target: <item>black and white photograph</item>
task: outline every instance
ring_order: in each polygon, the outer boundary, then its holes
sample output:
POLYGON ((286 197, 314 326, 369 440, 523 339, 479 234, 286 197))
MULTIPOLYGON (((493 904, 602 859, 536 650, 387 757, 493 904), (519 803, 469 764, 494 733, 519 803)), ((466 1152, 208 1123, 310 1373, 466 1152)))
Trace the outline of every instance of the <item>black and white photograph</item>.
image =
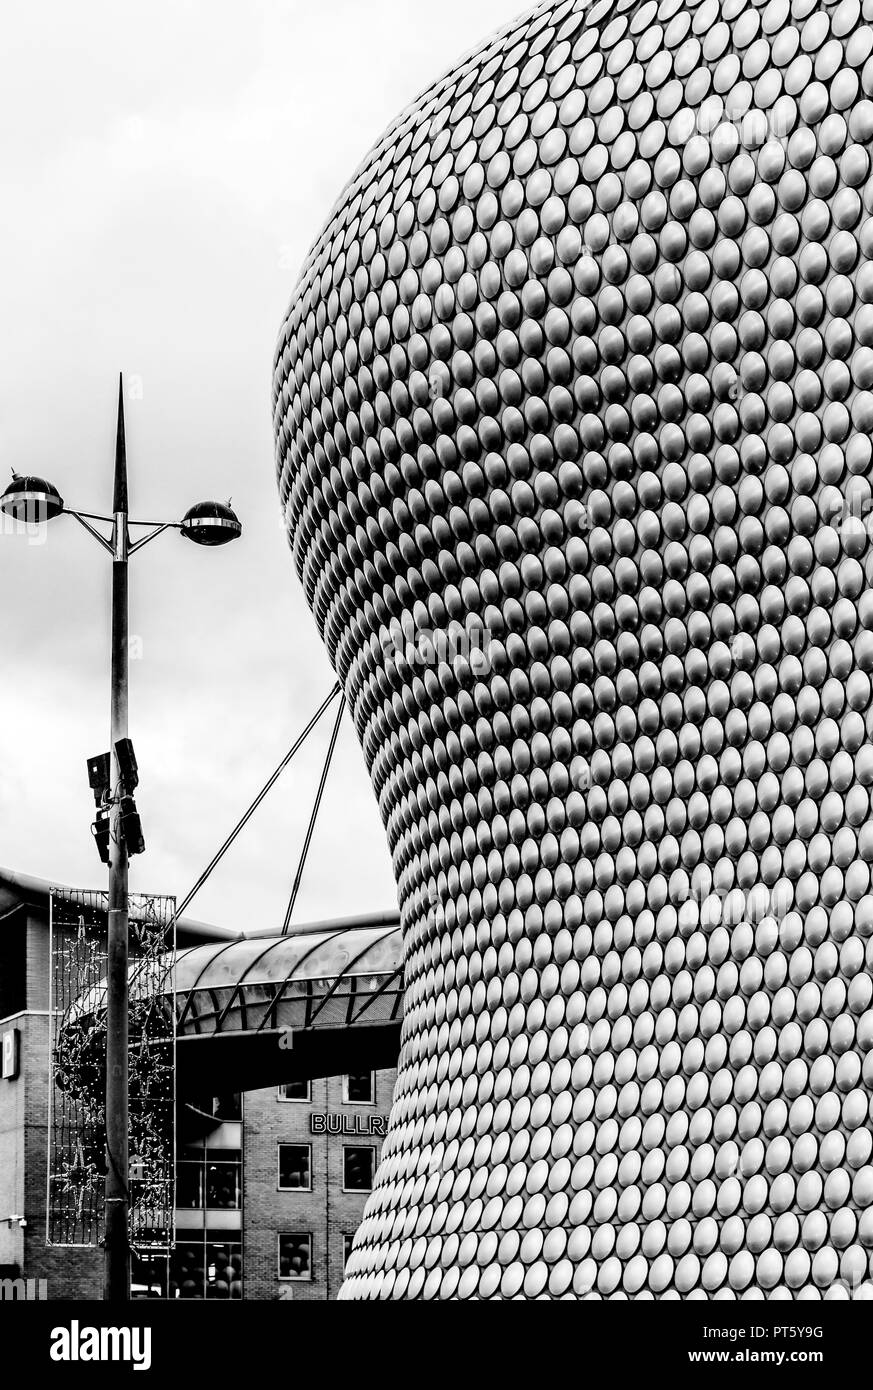
MULTIPOLYGON (((314 1332, 312 1304, 582 1302, 544 1348, 612 1345, 617 1374, 842 1368, 865 1326, 873 1281, 873 0, 546 0, 519 13, 519 0, 183 0, 151 6, 38 0, 4 12, 0 58, 0 995, 0 1328, 28 1335, 28 1367, 59 1380, 84 1371, 169 1373, 192 1337, 212 1378, 314 1332)), ((415 1359, 459 1343, 435 1309, 415 1359)), ((330 1332, 355 1315, 326 1309, 330 1332)))

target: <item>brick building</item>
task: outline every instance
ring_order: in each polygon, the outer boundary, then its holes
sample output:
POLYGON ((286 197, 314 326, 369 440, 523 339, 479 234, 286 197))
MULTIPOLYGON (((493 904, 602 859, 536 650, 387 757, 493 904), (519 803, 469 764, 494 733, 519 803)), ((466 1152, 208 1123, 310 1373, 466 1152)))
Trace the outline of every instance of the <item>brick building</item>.
POLYGON ((338 1293, 352 1240, 372 1184, 390 1109, 396 1071, 384 1070, 298 1082, 181 1106, 176 1171, 176 1245, 171 1255, 133 1261, 133 1288, 138 1297, 243 1299, 256 1301, 333 1299, 338 1293))
POLYGON ((245 1297, 251 1299, 335 1299, 352 1239, 372 1185, 390 1110, 396 1070, 324 1078, 244 1095, 243 1173, 245 1297))
POLYGON ((0 1032, 5 1040, 12 1034, 13 1041, 5 1046, 17 1048, 17 1065, 0 1082, 0 1236, 0 1278, 44 1280, 46 1296, 51 1299, 100 1298, 103 1264, 98 1251, 48 1247, 45 1242, 47 1184, 48 1104, 48 1009, 36 1007, 7 1014, 0 1021, 0 1032))
MULTIPOLYGON (((339 1290, 348 1249, 371 1186, 387 1123, 396 1072, 385 1070, 321 1079, 217 1098, 177 1098, 176 1243, 172 1255, 133 1260, 132 1280, 134 1297, 272 1300, 334 1298, 339 1290)), ((49 1088, 49 884, 0 871, 0 1280, 25 1280, 50 1300, 101 1298, 102 1250, 46 1246, 46 1218, 49 1088)), ((179 944, 236 939, 238 934, 193 923, 179 924, 179 944)))
POLYGON ((3 871, 0 875, 0 1038, 3 1060, 0 1082, 0 1277, 44 1281, 48 1299, 100 1298, 103 1265, 98 1251, 46 1247, 48 1115, 49 978, 48 885, 3 871))

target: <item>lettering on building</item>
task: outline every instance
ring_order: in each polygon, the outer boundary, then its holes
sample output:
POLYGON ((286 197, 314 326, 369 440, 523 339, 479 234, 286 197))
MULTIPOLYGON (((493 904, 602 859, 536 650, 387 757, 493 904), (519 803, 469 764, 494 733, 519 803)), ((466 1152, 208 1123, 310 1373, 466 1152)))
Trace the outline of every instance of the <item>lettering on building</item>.
POLYGON ((375 1114, 370 1115, 323 1112, 310 1113, 310 1133, 315 1134, 339 1135, 359 1137, 385 1136, 387 1129, 387 1117, 375 1114))
POLYGON ((12 1028, 3 1031, 0 1041, 0 1069, 2 1069, 2 1077, 10 1080, 17 1077, 19 1068, 19 1044, 20 1034, 18 1029, 12 1028))

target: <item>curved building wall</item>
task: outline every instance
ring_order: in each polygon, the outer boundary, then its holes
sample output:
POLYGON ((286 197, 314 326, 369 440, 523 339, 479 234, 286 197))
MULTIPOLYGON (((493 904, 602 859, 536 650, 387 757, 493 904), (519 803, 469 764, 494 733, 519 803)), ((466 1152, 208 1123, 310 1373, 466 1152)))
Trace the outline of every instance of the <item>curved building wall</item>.
POLYGON ((273 390, 279 483, 297 572, 349 701, 390 843, 404 927, 406 1002, 397 1088, 382 1160, 348 1269, 344 1297, 842 1297, 865 1288, 873 1242, 871 892, 871 432, 873 428, 872 7, 870 0, 541 4, 459 64, 398 117, 344 190, 304 267, 278 341, 273 390))

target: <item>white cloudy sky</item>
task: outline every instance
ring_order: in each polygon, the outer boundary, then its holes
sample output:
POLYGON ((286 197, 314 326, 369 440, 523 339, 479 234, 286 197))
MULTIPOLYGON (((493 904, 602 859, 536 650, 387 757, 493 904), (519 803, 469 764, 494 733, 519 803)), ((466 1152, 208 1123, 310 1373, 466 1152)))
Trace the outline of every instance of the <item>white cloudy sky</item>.
MULTIPOLYGON (((131 731, 143 773, 139 799, 149 851, 132 865, 132 887, 183 896, 332 684, 333 677, 298 586, 278 519, 270 415, 271 354, 297 268, 344 181, 398 110, 467 49, 515 15, 521 0, 285 0, 161 0, 137 7, 108 0, 39 0, 4 13, 0 77, 0 487, 12 468, 48 475, 70 504, 86 510, 109 510, 118 370, 141 384, 141 398, 126 405, 133 514, 178 517, 195 499, 230 496, 245 525, 244 540, 222 551, 203 551, 168 532, 132 562, 131 626, 143 649, 132 671, 131 731)), ((44 546, 0 534, 0 865, 81 887, 105 882, 88 830, 92 812, 84 759, 108 747, 108 559, 70 517, 53 524, 44 546)), ((324 722, 191 907, 192 915, 228 925, 268 926, 282 919, 329 732, 324 722)), ((395 904, 389 857, 357 740, 346 719, 295 919, 378 909, 395 904)))

